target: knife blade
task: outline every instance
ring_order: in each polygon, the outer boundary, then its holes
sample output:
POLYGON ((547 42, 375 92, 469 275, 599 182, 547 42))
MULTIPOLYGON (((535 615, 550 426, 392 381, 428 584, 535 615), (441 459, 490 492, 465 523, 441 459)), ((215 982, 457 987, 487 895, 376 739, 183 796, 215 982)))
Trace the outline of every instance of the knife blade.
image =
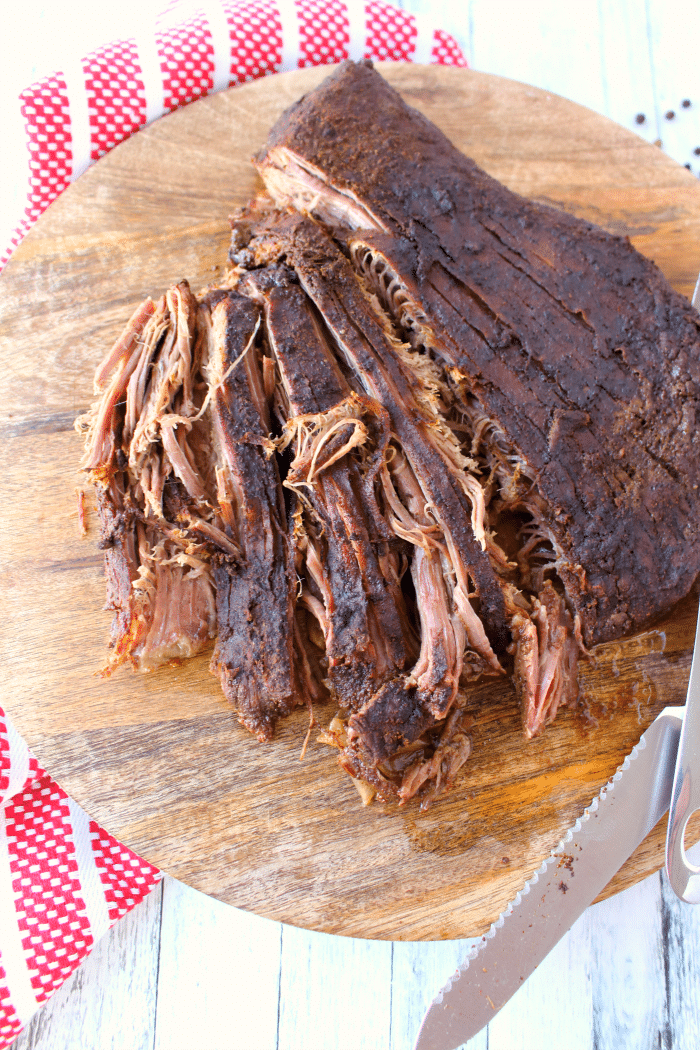
POLYGON ((668 707, 660 713, 614 775, 489 930, 464 963, 433 1000, 423 1021, 413 1050, 455 1050, 487 1025, 599 894, 669 808, 684 707, 668 707))

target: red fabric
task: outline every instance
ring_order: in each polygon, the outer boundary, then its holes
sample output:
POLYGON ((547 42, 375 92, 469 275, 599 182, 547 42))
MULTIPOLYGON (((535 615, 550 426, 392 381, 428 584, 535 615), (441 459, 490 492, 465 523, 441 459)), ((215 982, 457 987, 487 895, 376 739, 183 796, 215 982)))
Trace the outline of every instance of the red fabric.
POLYGON ((434 41, 431 53, 431 63, 434 64, 463 67, 466 67, 467 63, 461 50, 453 37, 442 30, 436 29, 434 32, 434 41))
POLYGON ((7 725, 3 716, 0 719, 0 797, 5 797, 10 784, 11 756, 9 739, 7 733, 7 725))
POLYGON ((346 5, 340 0, 299 0, 298 7, 300 14, 300 54, 298 62, 299 67, 330 64, 342 61, 347 55, 350 41, 349 22, 346 5))
POLYGON ((47 775, 10 801, 5 812, 8 846, 18 924, 31 981, 36 991, 37 1002, 44 1002, 70 975, 90 949, 93 941, 80 889, 67 796, 47 775))
POLYGON ((9 988, 5 985, 6 975, 4 969, 0 963, 0 1046, 7 1047, 13 1042, 22 1031, 24 1026, 18 1017, 12 1003, 9 988))
POLYGON ((90 827, 91 842, 97 868, 99 872, 109 910, 109 918, 113 922, 120 918, 139 902, 159 881, 159 871, 127 847, 117 841, 95 822, 91 820, 90 827))
POLYGON ((26 128, 30 175, 30 191, 25 218, 30 226, 69 183, 72 169, 72 155, 68 96, 65 81, 61 75, 57 74, 40 82, 21 94, 21 108, 26 128))
POLYGON ((197 98, 210 94, 214 86, 214 52, 211 35, 206 20, 202 14, 198 14, 179 25, 156 33, 156 41, 165 91, 164 105, 167 110, 171 111, 197 98))
POLYGON ((24 1018, 19 1018, 6 968, 9 946, 0 942, 0 1050, 12 1044, 33 1011, 51 996, 83 961, 98 936, 144 898, 162 877, 160 871, 122 844, 74 806, 71 813, 68 796, 27 751, 0 709, 0 753, 4 774, 0 780, 7 792, 13 771, 7 760, 14 750, 14 760, 27 774, 18 790, 0 808, 0 907, 4 929, 8 920, 16 922, 21 955, 13 959, 15 983, 18 964, 24 968, 22 974, 24 1018), (92 854, 97 889, 91 889, 104 897, 105 923, 97 932, 93 930, 86 902, 86 890, 77 857, 92 854), (27 989, 32 999, 27 1008, 27 989))
POLYGON ((368 38, 365 57, 381 61, 410 61, 417 34, 415 18, 406 12, 395 10, 379 0, 370 1, 365 5, 368 31, 368 38))
POLYGON ((223 5, 227 20, 231 45, 231 54, 229 84, 233 85, 274 73, 280 68, 282 61, 283 29, 276 4, 271 0, 245 0, 239 3, 234 0, 224 0, 223 5))
POLYGON ((103 47, 84 59, 82 65, 87 93, 91 139, 90 158, 93 162, 146 123, 146 102, 136 46, 132 39, 103 47))

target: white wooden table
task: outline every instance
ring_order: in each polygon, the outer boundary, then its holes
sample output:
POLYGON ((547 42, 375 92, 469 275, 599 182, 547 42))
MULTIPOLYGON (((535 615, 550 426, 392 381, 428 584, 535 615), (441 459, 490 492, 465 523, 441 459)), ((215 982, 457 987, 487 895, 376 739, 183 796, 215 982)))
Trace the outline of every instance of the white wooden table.
MULTIPOLYGON (((161 887, 113 929, 18 1039, 15 1050, 103 1050, 410 1050, 427 1002, 467 953, 470 942, 410 943, 367 942, 305 932, 237 911, 167 878, 161 887)), ((589 106, 655 142, 700 176, 700 4, 677 0, 402 0, 400 6, 429 16, 459 40, 473 68, 535 84, 589 106)), ((489 1027, 467 1045, 472 1050, 696 1050, 700 1045, 700 909, 678 903, 661 873, 589 910, 489 1027)), ((118 7, 95 0, 73 0, 69 6, 25 0, 3 15, 5 55, 0 52, 0 96, 50 71, 56 41, 82 55, 122 29, 136 13, 162 6, 154 0, 122 0, 118 7), (29 50, 15 42, 34 38, 29 50)), ((7 202, 18 189, 6 164, 1 166, 0 200, 7 202)), ((9 122, 2 126, 6 146, 18 132, 9 122)))

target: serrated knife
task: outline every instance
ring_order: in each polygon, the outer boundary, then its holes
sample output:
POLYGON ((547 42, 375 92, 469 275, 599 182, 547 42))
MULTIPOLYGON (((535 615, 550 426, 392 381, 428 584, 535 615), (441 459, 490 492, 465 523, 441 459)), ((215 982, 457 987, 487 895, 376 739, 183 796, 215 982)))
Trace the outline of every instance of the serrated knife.
POLYGON ((669 808, 684 711, 683 707, 668 707, 660 713, 616 773, 506 909, 431 1004, 422 1023, 414 1050, 455 1050, 487 1025, 599 894, 669 808))

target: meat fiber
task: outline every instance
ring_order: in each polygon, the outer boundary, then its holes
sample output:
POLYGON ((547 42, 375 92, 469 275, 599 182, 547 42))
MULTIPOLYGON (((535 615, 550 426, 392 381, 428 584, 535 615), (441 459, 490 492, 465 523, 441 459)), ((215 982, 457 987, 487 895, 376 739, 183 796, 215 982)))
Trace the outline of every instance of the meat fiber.
POLYGON ((127 660, 142 671, 195 655, 209 644, 215 633, 214 589, 201 533, 203 492, 194 467, 202 389, 196 386, 199 350, 195 336, 197 303, 186 282, 181 282, 154 304, 150 299, 140 306, 97 371, 94 384, 99 397, 91 411, 76 422, 87 438, 83 464, 97 489, 107 583, 107 607, 114 612, 108 672, 127 660))
POLYGON ((332 696, 345 707, 356 711, 375 694, 380 685, 400 675, 415 645, 398 579, 400 557, 395 538, 371 496, 372 480, 383 460, 386 444, 386 414, 378 403, 355 395, 340 372, 307 297, 290 272, 280 267, 257 270, 240 287, 264 304, 268 338, 276 359, 285 399, 283 443, 295 453, 284 484, 298 496, 293 518, 295 543, 305 564, 300 600, 314 613, 322 603, 318 624, 324 635, 332 696))
MULTIPOLYGON (((420 572, 415 598, 425 627, 423 636, 439 654, 428 669, 422 652, 416 669, 417 641, 400 584, 410 545, 392 527, 394 511, 382 488, 389 483, 385 461, 390 442, 397 440, 389 414, 366 385, 361 393, 354 392, 334 356, 334 338, 325 324, 327 313, 314 311, 314 304, 288 266, 268 266, 253 270, 238 286, 264 305, 267 337, 278 365, 283 396, 280 412, 284 436, 279 446, 295 451, 284 483, 298 498, 292 518, 301 590, 297 601, 317 617, 328 664, 327 684, 332 697, 347 713, 347 741, 343 749, 343 764, 354 774, 377 781, 377 765, 411 744, 446 715, 455 699, 464 658, 465 633, 453 606, 445 618, 450 641, 456 626, 459 641, 446 653, 439 630, 430 630, 439 601, 427 606, 420 572)), ((291 237, 298 223, 283 222, 266 233, 291 261, 291 237)), ((414 762, 402 769, 401 784, 415 777, 414 762)), ((445 583, 441 566, 434 592, 444 595, 445 583)))

